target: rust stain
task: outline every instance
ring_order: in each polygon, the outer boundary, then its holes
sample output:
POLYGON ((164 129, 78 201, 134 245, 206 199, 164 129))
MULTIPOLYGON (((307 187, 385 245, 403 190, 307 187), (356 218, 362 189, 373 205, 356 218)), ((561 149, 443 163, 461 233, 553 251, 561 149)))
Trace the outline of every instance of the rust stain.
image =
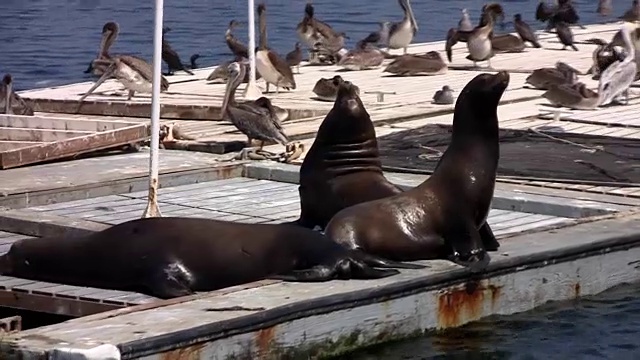
POLYGON ((204 343, 194 345, 173 350, 166 352, 160 354, 160 360, 198 360, 202 359, 201 354, 202 349, 207 345, 204 343))
POLYGON ((574 286, 574 297, 576 298, 580 297, 581 293, 581 287, 580 283, 576 283, 574 286))
POLYGON ((482 280, 480 281, 471 281, 461 285, 455 286, 445 290, 438 295, 438 313, 437 318, 438 324, 438 328, 447 328, 460 326, 468 322, 476 320, 484 315, 484 304, 489 300, 492 310, 496 307, 501 294, 501 287, 489 284, 488 280, 482 280))
POLYGON ((271 327, 262 329, 258 331, 255 337, 255 344, 257 348, 257 352, 258 358, 262 359, 267 357, 268 355, 276 334, 276 325, 271 327))

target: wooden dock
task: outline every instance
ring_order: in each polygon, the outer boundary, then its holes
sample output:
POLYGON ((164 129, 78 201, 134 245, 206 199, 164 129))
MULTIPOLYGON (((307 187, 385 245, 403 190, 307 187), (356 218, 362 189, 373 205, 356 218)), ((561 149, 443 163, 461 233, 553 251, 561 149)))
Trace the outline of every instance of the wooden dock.
MULTIPOLYGON (((486 273, 475 277, 448 261, 425 261, 426 270, 404 270, 395 277, 366 281, 333 281, 325 283, 290 283, 267 280, 180 299, 160 300, 143 295, 0 277, 0 305, 79 317, 62 323, 8 334, 0 340, 1 359, 35 359, 47 356, 53 359, 255 359, 316 358, 344 353, 361 347, 420 334, 425 331, 458 326, 493 314, 509 314, 529 310, 546 302, 596 294, 616 285, 640 280, 640 186, 625 183, 604 185, 499 177, 488 221, 502 244, 486 273)), ((7 252, 12 241, 26 237, 82 234, 140 217, 146 202, 148 152, 143 151, 0 171, 0 237, 0 253, 7 252)), ((251 223, 276 223, 293 220, 299 215, 298 166, 304 156, 293 164, 270 162, 229 161, 228 156, 185 151, 165 150, 161 151, 159 204, 163 215, 190 216, 251 223)), ((317 79, 338 74, 358 85, 379 137, 419 128, 429 124, 451 125, 453 106, 431 105, 432 94, 446 84, 458 91, 479 72, 468 70, 464 44, 457 45, 449 72, 443 76, 398 78, 386 76, 381 71, 337 72, 337 67, 302 66, 297 90, 268 95, 277 106, 290 110, 290 119, 283 124, 290 137, 311 145, 317 128, 333 104, 314 100, 311 90, 317 79), (379 103, 372 91, 395 91, 379 103)), ((501 129, 535 130, 551 136, 562 134, 583 134, 625 139, 640 139, 640 122, 635 115, 640 109, 640 97, 633 95, 630 105, 551 114, 540 91, 524 87, 524 80, 536 67, 553 66, 559 58, 580 70, 588 70, 594 45, 582 43, 593 36, 609 40, 621 25, 607 24, 573 30, 580 51, 561 51, 555 34, 540 33, 541 50, 528 48, 524 54, 499 54, 491 61, 494 69, 511 71, 511 81, 498 112, 501 129)), ((195 76, 172 76, 170 90, 162 95, 162 121, 176 123, 188 135, 198 138, 191 143, 226 142, 246 139, 231 124, 218 120, 224 84, 207 84, 205 79, 212 69, 198 69, 195 76)), ((141 97, 128 102, 121 96, 120 86, 110 80, 75 114, 78 97, 92 85, 87 83, 21 92, 36 107, 38 118, 66 118, 74 121, 142 123, 148 121, 150 98, 141 97)), ((403 188, 414 187, 428 175, 387 172, 386 177, 403 188)), ((412 45, 413 53, 444 49, 444 42, 412 45)), ((583 75, 580 79, 592 87, 598 84, 583 75)))

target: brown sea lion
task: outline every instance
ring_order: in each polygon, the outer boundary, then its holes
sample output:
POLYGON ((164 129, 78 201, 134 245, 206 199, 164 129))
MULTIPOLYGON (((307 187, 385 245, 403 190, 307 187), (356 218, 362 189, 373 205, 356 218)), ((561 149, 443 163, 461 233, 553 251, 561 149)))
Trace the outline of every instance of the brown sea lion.
POLYGON ((403 192, 383 176, 374 126, 358 94, 358 87, 347 81, 339 83, 337 98, 333 107, 320 126, 317 135, 300 168, 300 183, 299 190, 301 206, 301 215, 297 221, 299 225, 310 228, 319 227, 323 229, 335 213, 347 207, 363 202, 382 198, 403 192))
POLYGON ((326 227, 325 234, 335 241, 353 249, 358 249, 394 260, 448 259, 477 271, 484 269, 491 259, 486 252, 496 250, 499 245, 486 221, 492 202, 499 157, 499 134, 497 114, 498 103, 509 82, 509 74, 503 71, 495 75, 481 74, 472 79, 460 93, 455 107, 451 143, 437 165, 433 174, 419 186, 397 195, 352 206, 337 213, 326 227))
POLYGON ((270 277, 296 281, 324 281, 332 279, 369 279, 386 277, 399 273, 390 267, 418 269, 424 266, 397 263, 345 248, 317 232, 297 226, 280 224, 247 224, 195 218, 163 217, 132 220, 89 235, 75 238, 30 238, 15 242, 7 254, 0 256, 0 274, 35 280, 82 286, 139 292, 162 298, 185 296, 197 291, 210 291, 270 277))

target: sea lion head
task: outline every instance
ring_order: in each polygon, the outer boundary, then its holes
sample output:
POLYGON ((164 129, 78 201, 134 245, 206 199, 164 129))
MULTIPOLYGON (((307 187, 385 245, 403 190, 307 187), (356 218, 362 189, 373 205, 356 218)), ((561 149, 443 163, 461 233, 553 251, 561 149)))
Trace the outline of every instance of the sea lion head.
POLYGON ((506 71, 502 71, 495 74, 485 73, 478 75, 467 84, 460 93, 456 103, 453 124, 453 132, 466 132, 465 129, 472 130, 485 125, 489 122, 494 122, 497 128, 497 107, 501 98, 509 83, 510 76, 506 71))

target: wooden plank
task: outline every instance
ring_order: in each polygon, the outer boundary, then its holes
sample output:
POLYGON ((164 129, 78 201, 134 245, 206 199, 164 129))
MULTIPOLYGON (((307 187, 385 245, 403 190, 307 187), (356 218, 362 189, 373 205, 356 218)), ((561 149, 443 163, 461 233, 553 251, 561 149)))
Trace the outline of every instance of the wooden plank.
POLYGON ((28 141, 16 141, 0 140, 0 152, 2 152, 23 148, 38 145, 44 144, 44 142, 28 141))
MULTIPOLYGON (((5 169, 34 163, 46 160, 52 160, 79 154, 137 142, 142 140, 148 138, 148 130, 146 125, 141 124, 116 130, 103 132, 85 136, 72 138, 57 142, 38 145, 6 152, 0 154, 0 168, 5 169)), ((9 129, 13 131, 17 129, 9 129)))
POLYGON ((35 129, 11 127, 0 127, 0 140, 11 141, 23 141, 46 142, 60 141, 93 134, 93 132, 89 131, 63 130, 35 129))
POLYGON ((115 118, 108 121, 104 121, 85 119, 75 119, 55 117, 43 117, 38 115, 32 116, 8 115, 0 114, 0 127, 39 129, 80 131, 99 132, 120 129, 129 126, 135 125, 137 123, 122 121, 115 118))

